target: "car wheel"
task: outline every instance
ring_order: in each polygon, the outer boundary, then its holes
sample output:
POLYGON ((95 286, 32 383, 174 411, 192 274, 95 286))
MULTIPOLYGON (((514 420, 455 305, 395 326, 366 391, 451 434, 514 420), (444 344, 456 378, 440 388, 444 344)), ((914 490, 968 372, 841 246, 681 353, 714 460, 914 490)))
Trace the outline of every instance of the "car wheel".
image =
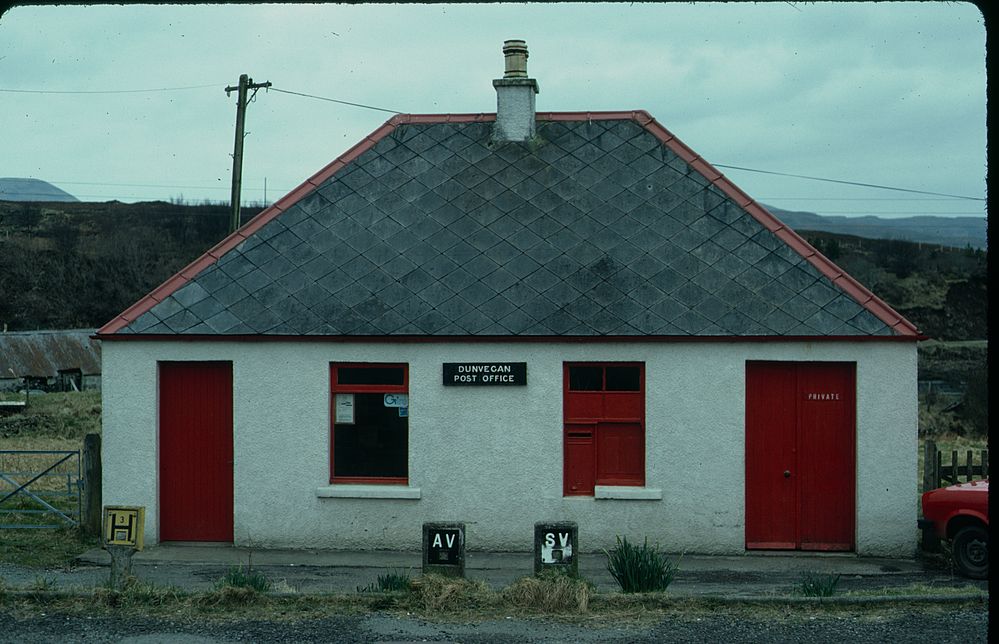
POLYGON ((961 529, 955 536, 953 542, 953 553, 956 567, 961 574, 974 579, 986 579, 988 575, 988 569, 989 565, 988 552, 989 535, 986 529, 980 526, 971 526, 961 529))

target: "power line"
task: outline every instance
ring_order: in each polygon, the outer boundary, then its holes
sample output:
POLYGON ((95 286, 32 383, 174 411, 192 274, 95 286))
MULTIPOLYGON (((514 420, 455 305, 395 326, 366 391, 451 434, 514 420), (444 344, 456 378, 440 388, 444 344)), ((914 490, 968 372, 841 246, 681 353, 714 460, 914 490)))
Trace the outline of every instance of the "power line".
POLYGON ((218 87, 218 84, 207 84, 205 85, 143 89, 121 90, 50 90, 16 89, 0 88, 0 92, 15 93, 54 94, 114 94, 137 93, 180 91, 206 88, 213 87, 218 87))
POLYGON ((984 198, 973 197, 902 188, 844 180, 832 179, 787 173, 720 164, 712 164, 718 167, 774 175, 834 183, 889 190, 912 193, 979 201, 985 201, 984 198))
POLYGON ((345 105, 380 111, 395 114, 403 114, 399 111, 383 108, 331 98, 318 96, 304 93, 270 87, 268 91, 273 91, 293 95, 316 99, 345 105))

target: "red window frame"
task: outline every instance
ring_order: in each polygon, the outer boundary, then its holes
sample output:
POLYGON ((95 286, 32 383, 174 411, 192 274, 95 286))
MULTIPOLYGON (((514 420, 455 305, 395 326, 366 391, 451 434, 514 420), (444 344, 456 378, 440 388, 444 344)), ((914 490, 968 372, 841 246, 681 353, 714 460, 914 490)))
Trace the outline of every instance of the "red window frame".
POLYGON ((407 463, 407 477, 341 476, 336 476, 334 454, 336 442, 335 437, 336 427, 335 409, 336 393, 400 393, 408 395, 409 383, 408 363, 368 363, 347 362, 343 363, 330 363, 330 444, 329 455, 330 483, 408 485, 408 461, 407 463), (386 368, 401 368, 403 372, 403 384, 339 384, 338 371, 343 368, 365 369, 386 368))
POLYGON ((645 457, 646 435, 645 412, 645 364, 641 362, 563 362, 563 454, 564 496, 593 496, 593 486, 645 486, 645 457), (638 473, 632 476, 607 476, 600 473, 600 445, 605 442, 602 432, 616 431, 610 426, 629 426, 639 426, 640 436, 630 460, 637 465, 638 473), (607 389, 607 367, 638 367, 638 390, 623 391, 607 389), (598 367, 602 369, 600 390, 570 390, 570 369, 575 367, 598 367), (589 476, 589 482, 579 485, 579 473, 589 476))

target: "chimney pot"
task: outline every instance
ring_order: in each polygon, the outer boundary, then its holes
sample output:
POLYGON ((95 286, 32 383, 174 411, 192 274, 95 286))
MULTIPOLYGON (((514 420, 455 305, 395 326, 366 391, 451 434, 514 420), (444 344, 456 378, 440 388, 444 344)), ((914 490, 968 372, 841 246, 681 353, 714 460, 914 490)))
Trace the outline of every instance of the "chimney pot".
POLYGON ((527 63, 528 53, 526 42, 522 40, 508 40, 504 42, 503 51, 505 58, 505 69, 504 78, 527 78, 527 63))

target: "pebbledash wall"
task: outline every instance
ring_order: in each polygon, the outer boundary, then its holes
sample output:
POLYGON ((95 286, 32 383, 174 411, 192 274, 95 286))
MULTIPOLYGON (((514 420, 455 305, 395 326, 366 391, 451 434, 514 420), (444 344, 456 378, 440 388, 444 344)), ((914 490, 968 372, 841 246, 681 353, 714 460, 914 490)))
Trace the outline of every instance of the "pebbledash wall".
POLYGON ((423 521, 465 521, 469 548, 529 552, 535 520, 577 520, 583 551, 612 546, 616 535, 659 542, 670 551, 728 554, 745 553, 745 365, 748 360, 856 362, 856 554, 911 557, 917 543, 912 515, 916 491, 916 353, 914 343, 872 340, 804 342, 495 342, 353 343, 316 341, 250 342, 107 342, 104 347, 105 443, 126 447, 105 451, 104 503, 147 506, 147 542, 158 541, 157 482, 157 361, 232 361, 234 402, 234 543, 241 546, 348 549, 419 549, 423 521), (562 376, 565 361, 641 361, 646 369, 646 486, 626 498, 563 497, 562 376), (409 486, 329 485, 330 363, 343 361, 409 363, 409 486), (528 382, 526 387, 443 387, 442 362, 527 362, 528 382))

